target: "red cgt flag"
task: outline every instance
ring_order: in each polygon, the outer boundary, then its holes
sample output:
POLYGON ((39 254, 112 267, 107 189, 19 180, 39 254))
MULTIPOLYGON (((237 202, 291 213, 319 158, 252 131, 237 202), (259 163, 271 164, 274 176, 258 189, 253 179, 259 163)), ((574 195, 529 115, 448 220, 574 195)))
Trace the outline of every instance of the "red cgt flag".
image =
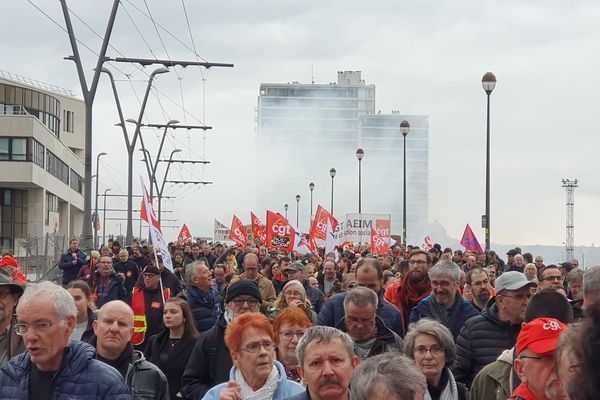
POLYGON ((243 247, 247 246, 247 232, 242 222, 238 217, 234 215, 232 221, 232 223, 230 231, 229 238, 237 244, 243 247))
POLYGON ((378 235, 375 229, 371 227, 371 246, 372 254, 376 256, 382 255, 386 253, 389 249, 389 243, 384 240, 380 235, 378 235))
POLYGON ((188 243, 192 241, 192 237, 190 232, 189 229, 185 223, 184 223, 178 236, 178 241, 181 243, 188 243))
POLYGON ((460 243, 467 250, 479 252, 484 252, 480 245, 476 237, 469 224, 467 224, 460 243))
POLYGON ((319 205, 312 224, 310 232, 310 236, 312 240, 317 239, 326 240, 327 226, 328 219, 330 221, 333 232, 335 232, 337 228, 338 222, 333 215, 326 210, 326 209, 319 205))
POLYGON ((259 218, 252 212, 251 211, 252 231, 254 237, 255 243, 256 245, 256 240, 260 241, 260 243, 264 245, 266 242, 266 235, 264 230, 263 225, 259 218))
POLYGON ((284 250, 289 252, 293 251, 295 239, 295 230, 283 216, 277 213, 271 211, 267 211, 266 230, 266 246, 271 249, 275 249, 284 250))

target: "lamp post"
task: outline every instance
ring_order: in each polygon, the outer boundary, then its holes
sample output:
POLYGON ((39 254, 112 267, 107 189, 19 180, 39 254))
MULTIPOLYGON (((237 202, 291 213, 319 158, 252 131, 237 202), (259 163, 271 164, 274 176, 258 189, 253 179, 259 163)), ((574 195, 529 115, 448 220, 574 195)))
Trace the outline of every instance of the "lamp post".
MULTIPOLYGON (((166 184, 169 169, 172 162, 173 156, 176 153, 182 152, 182 150, 180 149, 174 149, 170 154, 169 160, 168 160, 164 177, 161 187, 157 194, 158 200, 158 221, 160 224, 161 220, 161 207, 162 197, 164 190, 165 182, 166 184)), ((156 176, 154 176, 154 180, 156 180, 156 176)), ((156 171, 154 171, 154 175, 155 175, 156 171)), ((157 161, 158 163, 158 158, 157 161)))
POLYGON ((312 181, 309 185, 310 195, 310 209, 309 228, 309 230, 312 224, 313 210, 313 191, 315 187, 315 185, 312 181))
POLYGON ((360 148, 356 150, 356 156, 358 160, 359 164, 358 175, 358 209, 359 215, 361 212, 361 162, 364 156, 364 149, 360 148))
POLYGON ((296 212, 296 228, 300 229, 299 228, 299 202, 301 197, 298 193, 296 196, 297 207, 296 212))
POLYGON ((334 178, 336 174, 336 172, 335 168, 331 168, 329 172, 330 175, 332 180, 331 187, 331 213, 333 216, 334 193, 334 178))
POLYGON ((99 175, 99 160, 101 156, 107 155, 107 153, 106 152, 102 152, 97 155, 96 170, 96 175, 95 198, 95 209, 94 232, 94 248, 98 250, 98 231, 96 227, 96 221, 98 221, 98 197, 99 175))
POLYGON ((287 220, 288 216, 288 212, 287 214, 288 208, 289 207, 287 203, 285 205, 284 203, 285 217, 287 220))
POLYGON ((119 226, 119 236, 122 236, 122 223, 118 223, 117 225, 119 226))
POLYGON ((103 231, 103 246, 105 242, 106 218, 106 200, 107 192, 111 190, 110 188, 106 188, 104 192, 103 213, 103 223, 102 227, 103 231))
POLYGON ((487 96, 487 112, 486 147, 486 182, 485 227, 485 250, 490 251, 490 96, 496 85, 496 76, 491 72, 486 72, 482 79, 482 86, 487 96))
POLYGON ((406 210, 406 137, 410 129, 410 125, 407 120, 403 120, 400 125, 400 130, 403 136, 403 227, 402 240, 404 245, 406 245, 406 231, 407 233, 406 224, 407 215, 406 210))

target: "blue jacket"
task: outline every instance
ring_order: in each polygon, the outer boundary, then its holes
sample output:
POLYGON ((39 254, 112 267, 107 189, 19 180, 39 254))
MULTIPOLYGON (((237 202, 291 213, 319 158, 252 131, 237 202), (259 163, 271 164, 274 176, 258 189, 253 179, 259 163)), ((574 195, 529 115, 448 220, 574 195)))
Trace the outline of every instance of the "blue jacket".
MULTIPOLYGON (((132 396, 130 390, 125 384, 120 374, 113 368, 94 358, 95 351, 93 347, 83 342, 73 341, 66 349, 61 366, 53 378, 54 384, 54 392, 51 397, 56 400, 94 400, 99 399, 122 400, 131 400, 132 396)), ((29 375, 32 365, 29 353, 24 353, 11 359, 0 371, 0 399, 8 399, 29 400, 29 375)))
POLYGON ((194 286, 189 285, 186 290, 187 300, 192 312, 193 317, 200 332, 204 332, 213 327, 220 314, 220 297, 216 290, 211 286, 208 292, 204 292, 200 289, 194 286))
MULTIPOLYGON (((333 327, 335 328, 344 317, 345 313, 343 304, 346 293, 339 293, 329 298, 329 300, 323 303, 321 310, 318 315, 315 325, 320 325, 333 327)), ((383 293, 378 293, 379 302, 376 314, 382 319, 385 324, 385 326, 401 336, 403 332, 401 316, 399 310, 393 305, 383 299, 383 293)))
POLYGON ((96 306, 100 308, 109 301, 118 300, 127 301, 128 297, 127 293, 122 281, 117 276, 115 272, 111 271, 108 277, 103 277, 98 270, 95 273, 95 287, 91 289, 97 295, 96 306))
POLYGON ((469 318, 479 314, 472 304, 463 298, 458 294, 456 299, 460 299, 460 303, 455 301, 454 305, 447 311, 447 317, 450 322, 447 324, 435 317, 432 307, 434 297, 433 293, 419 302, 411 311, 409 319, 409 323, 413 323, 418 321, 423 318, 429 318, 437 320, 448 328, 451 332, 455 341, 458 337, 461 329, 469 318), (457 313, 455 317, 452 314, 457 313))
MULTIPOLYGON (((283 400, 287 398, 304 392, 304 387, 296 382, 287 379, 287 375, 283 366, 279 361, 273 361, 279 373, 279 378, 277 387, 272 398, 274 400, 283 400)), ((214 387, 208 391, 202 400, 218 400, 220 395, 221 391, 227 387, 227 383, 223 383, 214 387)), ((230 372, 230 380, 235 380, 235 374, 234 376, 235 367, 233 367, 230 372)))
POLYGON ((70 282, 76 279, 77 275, 82 267, 87 264, 88 257, 85 253, 80 250, 77 251, 76 256, 77 261, 75 265, 72 264, 73 259, 72 254, 70 249, 61 256, 58 266, 62 271, 62 284, 66 285, 70 282))

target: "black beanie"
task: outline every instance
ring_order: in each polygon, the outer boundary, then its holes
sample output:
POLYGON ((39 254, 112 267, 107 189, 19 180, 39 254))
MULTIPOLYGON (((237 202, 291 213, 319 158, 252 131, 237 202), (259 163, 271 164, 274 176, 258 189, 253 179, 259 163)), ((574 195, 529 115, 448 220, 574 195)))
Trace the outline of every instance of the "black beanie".
POLYGON ((248 295, 256 298, 260 302, 262 302, 262 297, 257 283, 251 280, 246 279, 242 279, 233 283, 229 286, 227 290, 225 299, 225 303, 229 303, 233 299, 238 296, 243 295, 248 295))

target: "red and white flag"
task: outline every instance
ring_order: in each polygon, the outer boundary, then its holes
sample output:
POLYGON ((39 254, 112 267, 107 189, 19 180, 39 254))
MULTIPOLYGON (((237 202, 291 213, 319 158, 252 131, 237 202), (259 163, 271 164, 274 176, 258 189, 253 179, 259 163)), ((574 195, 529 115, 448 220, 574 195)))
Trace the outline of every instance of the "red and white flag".
POLYGON ((256 242, 257 238, 263 246, 266 242, 266 236, 263 225, 259 218, 252 212, 251 211, 252 232, 255 242, 258 245, 256 242))
POLYGON ((242 222, 238 217, 234 215, 232 221, 229 237, 234 242, 244 248, 247 244, 247 232, 242 222))
POLYGON ((335 232, 337 228, 338 222, 333 215, 326 210, 326 209, 319 205, 314 219, 311 227, 310 234, 311 239, 316 239, 327 240, 327 224, 328 220, 331 223, 333 231, 335 232))
POLYGON ((433 244, 429 235, 428 235, 424 237, 424 241, 422 247, 423 250, 428 251, 432 249, 433 248, 433 244))
POLYGON ((385 254, 389 249, 389 243, 382 237, 378 234, 374 228, 371 228, 371 250, 373 255, 377 256, 385 254))
POLYGON ((143 196, 140 214, 140 217, 149 224, 150 236, 154 247, 159 250, 165 267, 171 271, 173 271, 173 266, 167 243, 163 234, 159 223, 151 203, 151 199, 150 199, 144 183, 143 179, 140 176, 143 196))
POLYGON ((185 223, 184 223, 178 236, 178 241, 183 244, 188 243, 192 241, 192 237, 190 232, 189 229, 185 223))
POLYGON ((271 249, 276 249, 283 250, 290 252, 294 250, 295 236, 295 231, 286 218, 279 214, 271 211, 267 211, 266 228, 266 246, 271 249))

